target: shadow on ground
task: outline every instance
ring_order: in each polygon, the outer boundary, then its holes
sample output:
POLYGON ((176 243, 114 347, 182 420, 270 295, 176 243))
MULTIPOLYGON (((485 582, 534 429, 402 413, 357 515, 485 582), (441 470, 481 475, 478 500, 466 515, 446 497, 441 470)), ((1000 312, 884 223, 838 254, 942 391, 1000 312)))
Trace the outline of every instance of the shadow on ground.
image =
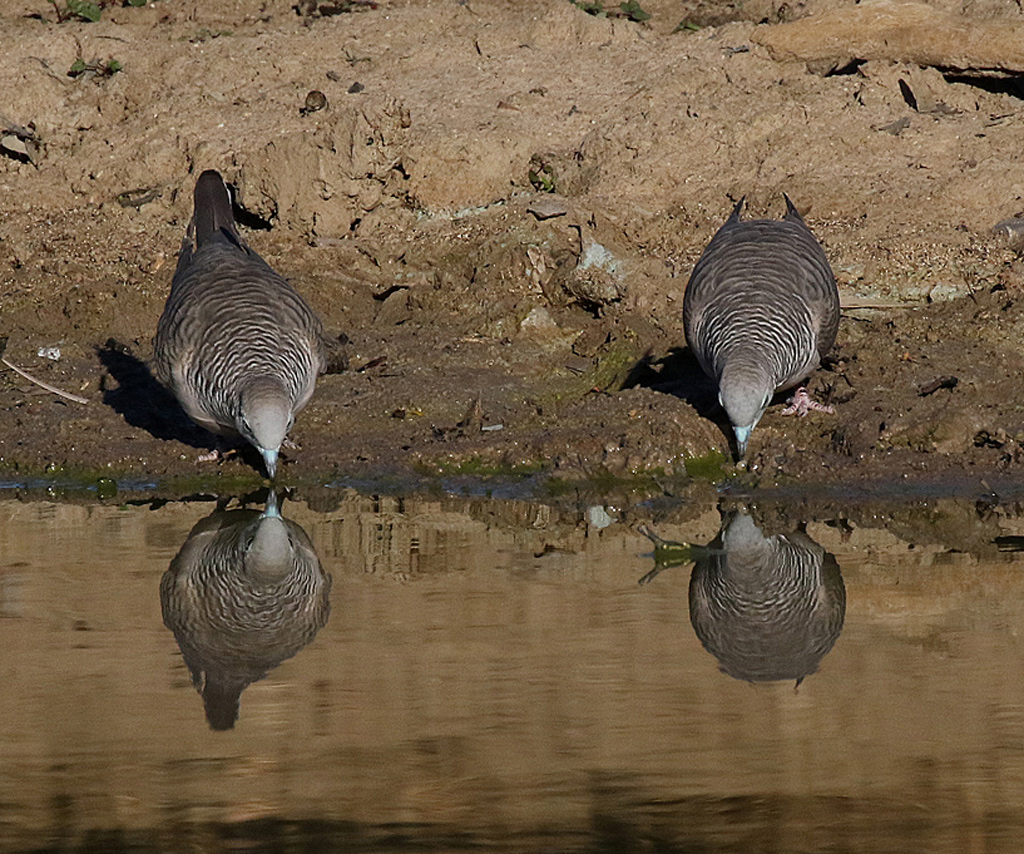
POLYGON ((217 437, 195 424, 188 416, 173 395, 153 376, 145 362, 136 357, 127 346, 111 339, 97 349, 98 358, 117 385, 103 392, 103 402, 124 418, 127 423, 146 431, 156 438, 164 440, 177 440, 197 449, 211 450, 218 446, 217 437))

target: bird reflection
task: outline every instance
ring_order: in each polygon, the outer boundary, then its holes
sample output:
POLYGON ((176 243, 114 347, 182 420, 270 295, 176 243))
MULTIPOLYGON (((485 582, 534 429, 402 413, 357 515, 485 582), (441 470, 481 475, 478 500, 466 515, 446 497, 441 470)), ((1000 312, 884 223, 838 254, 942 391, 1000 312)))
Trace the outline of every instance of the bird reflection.
POLYGON ((271 491, 265 510, 216 511, 196 524, 161 580, 160 592, 164 623, 174 634, 197 691, 201 692, 209 725, 216 730, 231 729, 238 717, 241 691, 308 645, 328 619, 331 578, 322 568, 311 540, 299 525, 280 516, 275 494, 271 491))
MULTIPOLYGON (((664 565, 694 561, 689 588, 690 621, 701 644, 718 659, 721 671, 737 679, 754 682, 796 680, 797 685, 816 669, 838 639, 843 624, 846 604, 845 588, 836 558, 802 531, 766 536, 746 512, 738 511, 725 515, 719 536, 706 547, 672 543, 648 534, 656 543, 655 558, 664 565)), ((657 569, 641 580, 650 581, 661 569, 657 569)))

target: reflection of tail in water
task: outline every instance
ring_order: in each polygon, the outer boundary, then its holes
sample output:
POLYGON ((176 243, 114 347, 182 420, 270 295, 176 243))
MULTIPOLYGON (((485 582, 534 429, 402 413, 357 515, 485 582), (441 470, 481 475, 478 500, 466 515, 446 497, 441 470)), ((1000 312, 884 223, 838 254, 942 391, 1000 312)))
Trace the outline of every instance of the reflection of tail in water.
POLYGON ((241 691, 307 645, 328 619, 330 578, 322 569, 311 540, 299 525, 280 516, 273 491, 264 512, 241 510, 214 513, 197 523, 162 578, 160 591, 164 624, 173 631, 194 684, 203 696, 207 719, 214 730, 232 728, 238 716, 241 691))
POLYGON ((744 511, 728 515, 717 538, 706 547, 664 540, 648 531, 642 531, 655 544, 655 568, 640 580, 641 585, 652 581, 662 570, 693 561, 689 592, 690 621, 702 645, 718 659, 722 671, 735 678, 750 681, 801 680, 814 672, 840 636, 845 613, 845 589, 836 559, 802 532, 766 537, 744 511))

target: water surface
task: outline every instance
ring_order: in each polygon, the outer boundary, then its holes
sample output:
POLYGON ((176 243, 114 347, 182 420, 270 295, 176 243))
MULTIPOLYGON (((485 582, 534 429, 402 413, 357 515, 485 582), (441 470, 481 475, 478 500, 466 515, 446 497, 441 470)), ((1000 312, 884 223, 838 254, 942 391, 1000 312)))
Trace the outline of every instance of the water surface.
MULTIPOLYGON (((664 502, 605 508, 484 499, 374 497, 345 491, 331 501, 283 501, 288 540, 311 550, 284 600, 259 585, 227 604, 209 604, 230 568, 208 543, 226 536, 236 556, 252 543, 261 505, 220 516, 213 501, 133 505, 0 501, 0 851, 751 851, 1018 851, 1024 827, 1024 565, 1014 539, 1024 528, 1014 509, 959 502, 815 510, 763 505, 734 532, 731 546, 776 534, 811 567, 787 581, 783 571, 756 576, 723 567, 730 538, 718 508, 664 502), (642 528, 672 540, 712 546, 675 567, 660 568, 642 528), (172 602, 167 587, 189 560, 208 580, 172 602), (205 686, 236 695, 211 713, 205 686)), ((270 541, 261 581, 274 583, 270 541)), ((252 567, 230 583, 252 582, 252 567)))

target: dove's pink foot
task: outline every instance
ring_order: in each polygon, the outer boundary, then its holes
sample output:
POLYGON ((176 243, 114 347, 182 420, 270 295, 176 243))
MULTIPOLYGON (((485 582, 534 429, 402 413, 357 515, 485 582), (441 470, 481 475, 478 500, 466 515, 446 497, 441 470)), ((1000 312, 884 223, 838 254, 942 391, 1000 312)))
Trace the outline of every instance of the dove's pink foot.
POLYGON ((790 404, 785 409, 781 411, 781 415, 796 415, 799 417, 804 417, 812 410, 830 414, 834 414, 834 408, 829 405, 818 402, 811 398, 805 387, 800 386, 796 391, 791 399, 786 403, 790 404))
POLYGON ((214 462, 219 465, 228 459, 234 456, 238 453, 236 449, 231 448, 225 449, 219 445, 208 453, 202 454, 196 458, 197 462, 205 463, 206 462, 214 462))

